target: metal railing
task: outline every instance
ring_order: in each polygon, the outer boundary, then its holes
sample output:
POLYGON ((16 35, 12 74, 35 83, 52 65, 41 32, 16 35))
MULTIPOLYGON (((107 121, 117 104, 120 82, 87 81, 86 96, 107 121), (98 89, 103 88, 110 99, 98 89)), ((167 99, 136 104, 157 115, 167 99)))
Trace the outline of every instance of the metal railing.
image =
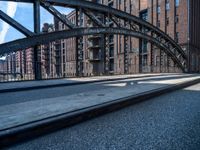
MULTIPOLYGON (((68 78, 73 77, 85 77, 94 76, 115 75, 131 74, 146 73, 178 73, 182 72, 180 68, 173 66, 143 66, 129 63, 126 72, 124 69, 125 67, 123 63, 119 64, 120 63, 108 63, 107 66, 101 61, 88 63, 84 62, 83 65, 83 69, 82 73, 77 76, 76 69, 76 63, 75 61, 73 62, 68 62, 56 64, 55 62, 49 63, 41 62, 37 62, 37 68, 35 69, 39 70, 40 78, 41 80, 50 79, 68 78)), ((25 62, 9 61, 5 61, 0 63, 0 82, 7 82, 20 81, 35 80, 35 75, 34 70, 35 62, 25 62)))

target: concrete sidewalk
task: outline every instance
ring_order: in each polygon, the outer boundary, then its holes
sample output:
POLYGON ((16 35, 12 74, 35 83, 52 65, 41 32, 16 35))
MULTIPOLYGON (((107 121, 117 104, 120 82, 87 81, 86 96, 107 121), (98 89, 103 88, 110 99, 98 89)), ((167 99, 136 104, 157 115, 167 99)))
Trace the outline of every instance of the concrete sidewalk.
MULTIPOLYGON (((104 86, 108 86, 111 88, 107 89, 98 90, 91 92, 78 93, 73 95, 39 100, 15 104, 7 105, 0 107, 0 144, 5 145, 12 141, 9 139, 15 137, 21 138, 25 138, 25 136, 34 137, 34 135, 39 135, 43 132, 47 132, 53 128, 58 128, 71 125, 78 122, 86 120, 89 118, 103 114, 125 106, 134 103, 138 102, 142 100, 146 100, 151 97, 166 93, 200 81, 200 75, 177 75, 177 79, 155 79, 147 81, 143 81, 135 79, 129 79, 123 80, 119 82, 105 82, 104 86)), ((12 139, 13 141, 18 139, 12 139)))
POLYGON ((169 74, 163 73, 156 73, 154 74, 143 74, 125 75, 106 76, 87 77, 73 78, 56 79, 48 80, 29 81, 12 82, 0 83, 0 93, 9 92, 13 92, 20 91, 37 89, 55 87, 64 86, 68 86, 81 84, 85 84, 97 82, 112 81, 123 79, 139 78, 146 77, 158 76, 169 75, 180 75, 178 74, 174 73, 169 74))

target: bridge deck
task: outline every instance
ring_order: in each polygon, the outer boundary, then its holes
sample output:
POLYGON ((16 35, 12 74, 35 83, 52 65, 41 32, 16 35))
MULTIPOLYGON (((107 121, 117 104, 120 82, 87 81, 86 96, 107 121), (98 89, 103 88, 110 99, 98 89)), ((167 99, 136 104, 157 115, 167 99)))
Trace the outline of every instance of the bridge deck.
MULTIPOLYGON (((140 94, 150 91, 159 89, 194 80, 195 79, 200 79, 199 75, 182 74, 184 75, 173 75, 154 77, 134 79, 127 79, 118 81, 114 81, 99 83, 91 84, 87 86, 82 84, 79 88, 85 88, 92 87, 96 88, 96 90, 79 93, 74 92, 74 94, 59 97, 38 99, 30 101, 21 102, 10 104, 0 106, 0 131, 4 131, 4 130, 22 125, 33 122, 38 121, 44 120, 46 118, 53 117, 62 114, 70 113, 74 111, 81 110, 86 108, 104 104, 109 103, 116 100, 140 94), (98 86, 103 86, 99 89, 98 86)), ((1 101, 4 101, 3 92, 2 95, 1 101)), ((27 99, 24 97, 20 99, 27 99)))

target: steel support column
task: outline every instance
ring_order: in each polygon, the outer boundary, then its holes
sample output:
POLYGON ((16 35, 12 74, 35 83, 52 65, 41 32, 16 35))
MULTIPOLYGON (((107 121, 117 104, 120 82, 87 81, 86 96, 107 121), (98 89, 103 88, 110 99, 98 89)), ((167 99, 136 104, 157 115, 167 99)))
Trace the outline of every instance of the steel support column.
POLYGON ((152 44, 150 44, 150 66, 151 64, 150 69, 151 73, 153 73, 155 69, 154 62, 155 59, 157 59, 153 56, 155 56, 154 52, 154 48, 152 44))
POLYGON ((124 74, 127 74, 128 72, 129 63, 128 60, 129 56, 128 55, 128 36, 124 36, 124 74))
MULTIPOLYGON (((150 54, 149 52, 150 56, 150 72, 153 73, 155 69, 155 68, 154 64, 155 66, 154 62, 155 58, 156 60, 155 56, 154 51, 155 53, 154 47, 152 43, 150 43, 150 54)), ((152 31, 151 33, 150 33, 152 37, 153 35, 152 31)))
POLYGON ((143 71, 143 61, 142 48, 142 40, 140 37, 139 42, 139 73, 142 73, 143 71))
MULTIPOLYGON (((37 0, 35 1, 34 2, 33 8, 34 12, 33 10, 34 16, 34 32, 37 34, 41 33, 40 32, 40 4, 39 0, 37 0)), ((40 49, 38 45, 35 45, 34 48, 34 69, 35 79, 37 80, 41 79, 41 64, 40 62, 38 53, 40 49)))
POLYGON ((105 34, 104 37, 105 46, 104 49, 104 58, 105 56, 104 63, 104 71, 105 75, 108 75, 110 70, 110 66, 109 68, 110 62, 109 49, 110 49, 109 40, 109 34, 105 34))
POLYGON ((161 69, 162 65, 161 62, 162 64, 161 59, 162 61, 161 56, 161 49, 159 49, 159 57, 160 55, 159 60, 159 72, 162 73, 162 67, 161 69))
POLYGON ((167 70, 168 74, 170 71, 170 59, 168 55, 167 56, 167 70))
MULTIPOLYGON (((81 35, 80 37, 76 37, 76 76, 83 76, 83 38, 81 35)), ((76 9, 76 26, 80 26, 81 27, 83 26, 83 22, 81 21, 84 20, 80 17, 84 17, 82 15, 82 9, 80 8, 78 9, 76 9)))
MULTIPOLYGON (((75 55, 76 59, 75 57, 76 65, 76 76, 79 76, 79 56, 78 43, 78 37, 76 37, 75 41, 76 39, 76 45, 75 43, 76 47, 76 51, 75 55)), ((76 9, 76 26, 78 26, 78 17, 79 13, 78 15, 78 9, 76 9)))

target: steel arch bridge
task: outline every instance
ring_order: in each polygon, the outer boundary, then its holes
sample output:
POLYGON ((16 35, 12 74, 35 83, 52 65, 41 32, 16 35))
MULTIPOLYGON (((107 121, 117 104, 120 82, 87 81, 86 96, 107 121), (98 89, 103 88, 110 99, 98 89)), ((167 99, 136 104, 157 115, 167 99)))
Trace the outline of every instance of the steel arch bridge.
MULTIPOLYGON (((35 47, 34 53, 37 54, 37 45, 45 44, 46 43, 60 39, 64 39, 72 37, 79 37, 85 35, 90 35, 103 34, 107 35, 114 34, 118 34, 130 36, 141 39, 144 39, 157 47, 165 52, 182 71, 185 72, 187 71, 187 58, 186 54, 180 46, 170 37, 165 33, 158 28, 147 22, 135 16, 129 14, 120 10, 103 5, 97 3, 84 0, 0 0, 1 1, 7 1, 31 3, 33 3, 34 27, 34 32, 30 31, 21 24, 15 20, 11 18, 6 14, 0 10, 0 19, 1 19, 15 28, 26 36, 26 38, 20 39, 6 43, 0 44, 0 55, 4 55, 13 52, 31 47, 35 47), (67 30, 51 32, 52 33, 40 33, 40 7, 41 6, 54 16, 60 21, 65 24, 68 28, 67 30), (96 26, 90 27, 82 27, 78 22, 78 18, 76 24, 74 24, 68 20, 65 16, 58 11, 54 6, 57 6, 73 8, 75 9, 77 14, 80 12, 85 14, 96 26), (101 15, 104 19, 100 19, 96 15, 101 15), (112 22, 113 26, 109 23, 112 22)), ((35 62, 37 59, 35 56, 35 62)))

